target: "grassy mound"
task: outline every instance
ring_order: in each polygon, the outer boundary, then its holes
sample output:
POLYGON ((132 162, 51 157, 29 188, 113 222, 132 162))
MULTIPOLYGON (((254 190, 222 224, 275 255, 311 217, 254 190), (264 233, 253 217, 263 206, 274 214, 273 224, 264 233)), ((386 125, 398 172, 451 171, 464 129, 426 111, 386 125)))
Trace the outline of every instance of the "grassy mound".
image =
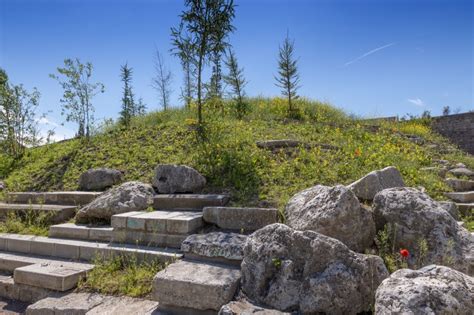
POLYGON ((298 111, 291 120, 286 117, 286 105, 283 99, 254 98, 249 100, 250 113, 242 120, 237 119, 231 102, 206 104, 205 141, 197 136, 194 111, 178 109, 152 113, 134 120, 130 128, 126 129, 117 124, 106 127, 88 141, 76 139, 30 149, 20 161, 12 161, 0 155, 0 172, 10 190, 21 191, 29 190, 38 191, 77 189, 77 181, 80 174, 92 167, 109 167, 123 170, 125 180, 151 181, 154 167, 160 163, 186 164, 197 169, 208 178, 207 192, 230 192, 233 205, 273 205, 281 209, 294 193, 316 184, 347 184, 373 170, 393 165, 399 168, 408 186, 424 186, 430 195, 436 198, 442 198, 442 192, 450 190, 436 174, 419 170, 434 164, 433 159, 445 159, 455 162, 463 162, 474 169, 474 158, 457 150, 443 153, 449 145, 444 139, 433 134, 425 122, 421 121, 373 123, 351 118, 342 111, 324 103, 300 99, 297 103, 298 111), (314 146, 297 148, 291 151, 274 152, 256 147, 256 141, 270 139, 295 139, 314 146), (425 145, 416 144, 405 135, 415 135, 424 138, 425 145), (329 144, 339 149, 326 151, 314 144, 329 144))

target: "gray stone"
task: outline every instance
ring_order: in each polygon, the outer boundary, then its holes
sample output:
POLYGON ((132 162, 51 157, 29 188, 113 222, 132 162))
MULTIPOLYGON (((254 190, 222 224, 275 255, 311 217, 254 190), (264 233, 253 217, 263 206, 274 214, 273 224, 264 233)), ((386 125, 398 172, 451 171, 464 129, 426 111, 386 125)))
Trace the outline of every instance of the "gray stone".
POLYGON ((467 168, 456 168, 449 170, 449 173, 457 177, 467 177, 473 179, 474 179, 474 171, 471 170, 467 168))
POLYGON ((459 179, 449 178, 450 179, 446 179, 446 183, 455 191, 459 192, 468 191, 473 191, 474 189, 474 181, 472 180, 463 180, 459 179))
POLYGON ((456 220, 444 207, 424 193, 412 188, 391 188, 378 193, 374 199, 373 208, 377 229, 381 230, 386 226, 390 227, 394 248, 406 248, 412 253, 407 261, 409 267, 418 267, 422 265, 435 264, 446 265, 465 273, 472 275, 474 271, 474 239, 468 231, 458 225, 456 220), (428 247, 427 252, 421 255, 420 241, 425 241, 428 247))
POLYGON ((277 310, 269 309, 255 305, 246 300, 241 300, 237 301, 233 301, 223 306, 217 315, 291 315, 291 313, 283 312, 277 310))
POLYGON ((225 206, 229 201, 229 195, 207 194, 158 194, 153 197, 154 201, 153 205, 154 209, 159 210, 166 210, 201 211, 204 207, 219 206, 225 206))
POLYGON ((46 204, 19 204, 1 203, 0 201, 0 219, 6 219, 9 215, 13 213, 19 216, 29 215, 33 215, 42 216, 43 220, 51 224, 67 221, 75 216, 77 207, 75 206, 48 205, 46 204))
POLYGON ((85 315, 90 310, 102 303, 105 297, 94 293, 72 293, 59 297, 49 297, 41 300, 31 305, 27 308, 26 315, 85 315))
POLYGON ((85 172, 80 176, 79 181, 79 186, 81 190, 92 191, 101 191, 113 186, 121 182, 122 178, 122 172, 118 170, 107 168, 97 168, 95 169, 91 169, 85 172))
POLYGON ((463 163, 456 163, 454 167, 455 168, 467 168, 467 166, 463 163))
POLYGON ((7 202, 10 203, 29 204, 66 205, 70 205, 75 206, 84 205, 92 201, 102 193, 98 192, 70 191, 61 191, 57 192, 13 192, 7 193, 7 202))
POLYGON ((119 314, 128 315, 141 315, 152 314, 156 310, 158 306, 157 302, 148 300, 133 298, 125 296, 115 297, 111 297, 107 296, 101 304, 95 307, 86 313, 86 315, 121 315, 119 314))
POLYGON ((278 221, 278 210, 274 208, 247 208, 225 207, 207 207, 203 209, 203 219, 207 222, 215 224, 219 227, 225 229, 249 231, 253 231, 261 228, 267 225, 279 222, 278 221))
POLYGON ((373 220, 371 211, 361 206, 358 199, 351 190, 341 185, 333 187, 318 185, 300 192, 291 198, 286 207, 286 216, 287 224, 291 227, 298 230, 311 230, 337 239, 341 241, 354 251, 362 252, 373 244, 375 234, 375 225, 373 220))
POLYGON ((438 203, 440 204, 440 206, 446 210, 455 220, 459 220, 460 219, 459 214, 458 207, 455 202, 443 201, 438 203))
POLYGON ((6 189, 6 184, 2 181, 0 181, 0 192, 6 189))
POLYGON ((463 203, 469 203, 474 202, 474 191, 469 191, 471 192, 453 192, 445 193, 446 196, 456 202, 463 203))
POLYGON ((253 301, 283 311, 295 311, 307 314, 329 313, 334 314, 356 313, 368 311, 374 302, 375 291, 379 284, 388 276, 388 272, 381 258, 377 256, 360 254, 354 252, 341 242, 337 240, 312 231, 296 231, 283 224, 272 224, 251 234, 244 248, 244 259, 241 265, 242 275, 242 287, 245 294, 253 301))
POLYGON ((474 309, 474 278, 449 268, 442 266, 430 265, 418 270, 402 269, 395 272, 389 278, 384 280, 377 290, 376 294, 375 313, 380 315, 391 314, 431 314, 448 314, 471 315, 474 309))
POLYGON ((153 298, 163 306, 191 308, 199 310, 213 310, 217 311, 232 299, 238 287, 240 280, 240 272, 237 268, 221 265, 215 265, 181 260, 168 266, 168 267, 157 273, 153 281, 153 298))
POLYGON ((112 215, 133 211, 138 211, 147 209, 152 204, 153 189, 150 185, 137 182, 128 182, 113 188, 100 195, 100 196, 84 207, 80 209, 76 216, 76 223, 86 223, 98 221, 105 221, 110 222, 112 215))
POLYGON ((188 236, 181 245, 181 249, 186 257, 196 257, 204 259, 211 259, 220 258, 228 260, 239 261, 243 260, 243 247, 248 236, 234 233, 212 232, 205 234, 196 234, 188 236))
POLYGON ((372 200, 378 192, 382 190, 387 188, 398 187, 404 187, 405 185, 402 176, 396 167, 391 166, 383 169, 371 172, 362 178, 351 184, 347 187, 354 192, 357 197, 363 200, 372 200))
POLYGON ((446 175, 448 170, 447 168, 443 166, 444 167, 426 167, 420 168, 420 171, 431 173, 435 173, 439 176, 444 178, 446 175))
POLYGON ((163 164, 156 166, 155 173, 153 180, 153 187, 155 187, 158 193, 170 194, 179 193, 196 193, 201 191, 204 187, 206 183, 206 179, 196 170, 188 166, 182 165, 163 164))

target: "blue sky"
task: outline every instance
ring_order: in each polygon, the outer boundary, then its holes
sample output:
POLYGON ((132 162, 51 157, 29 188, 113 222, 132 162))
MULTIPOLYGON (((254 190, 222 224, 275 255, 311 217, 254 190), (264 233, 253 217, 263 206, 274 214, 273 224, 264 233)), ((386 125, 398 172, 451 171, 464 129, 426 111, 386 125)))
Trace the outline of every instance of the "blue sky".
MULTIPOLYGON (((278 46, 288 30, 295 41, 302 82, 301 95, 329 102, 352 113, 365 116, 403 115, 407 113, 419 114, 425 110, 439 115, 444 105, 464 112, 474 109, 474 65, 473 58, 474 42, 473 1, 446 0, 442 1, 324 0, 236 0, 236 31, 230 38, 248 80, 247 95, 277 96, 280 92, 274 84, 278 46)), ((120 66, 126 62, 134 68, 134 87, 136 95, 142 97, 150 110, 159 109, 157 95, 150 85, 153 74, 153 58, 155 47, 165 54, 166 63, 174 74, 172 103, 179 105, 178 94, 182 80, 179 61, 168 53, 170 46, 170 27, 179 24, 178 16, 183 9, 183 1, 177 0, 0 0, 0 66, 6 70, 13 83, 22 83, 28 88, 37 87, 41 93, 41 112, 49 112, 44 127, 55 127, 59 138, 73 135, 76 127, 69 125, 59 126, 63 119, 60 114, 59 101, 62 94, 59 84, 48 77, 68 57, 77 57, 84 61, 91 61, 95 67, 94 79, 105 84, 106 92, 95 98, 96 118, 117 117, 120 110, 121 86, 119 75, 120 66)))

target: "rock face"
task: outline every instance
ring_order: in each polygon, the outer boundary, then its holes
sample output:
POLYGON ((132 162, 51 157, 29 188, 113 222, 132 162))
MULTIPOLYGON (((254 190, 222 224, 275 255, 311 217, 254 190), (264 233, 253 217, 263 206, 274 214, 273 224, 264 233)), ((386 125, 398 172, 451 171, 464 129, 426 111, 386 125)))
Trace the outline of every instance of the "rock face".
POLYGON ((444 202, 439 202, 440 206, 444 208, 455 220, 460 220, 459 215, 459 211, 457 206, 456 203, 447 201, 442 201, 444 202))
POLYGON ((343 186, 330 187, 326 186, 318 185, 300 192, 291 198, 286 207, 286 214, 287 224, 291 227, 298 230, 311 230, 337 239, 341 241, 351 249, 356 251, 361 252, 372 245, 375 234, 375 225, 373 220, 371 211, 362 207, 353 192, 343 186))
POLYGON ((213 258, 240 261, 243 259, 243 248, 248 236, 234 233, 212 232, 205 234, 195 234, 188 236, 182 244, 181 249, 184 253, 186 257, 194 258, 194 256, 205 258, 213 258))
POLYGON ((80 176, 79 180, 79 184, 80 190, 91 191, 101 191, 113 186, 121 182, 122 178, 122 173, 118 170, 106 168, 98 168, 96 169, 91 169, 85 172, 80 176))
POLYGON ((392 314, 463 314, 467 315, 472 314, 474 307, 474 278, 468 276, 462 273, 443 266, 430 265, 418 270, 402 269, 395 272, 389 278, 384 280, 377 290, 376 295, 375 310, 375 314, 385 315, 392 314))
POLYGON ((144 210, 152 203, 153 189, 150 185, 139 182, 127 182, 119 186, 113 188, 102 194, 90 203, 79 210, 76 216, 76 223, 86 223, 98 221, 105 221, 110 222, 112 215, 133 211, 139 211, 144 210))
POLYGON ((238 301, 233 301, 223 306, 219 311, 218 315, 291 315, 291 313, 283 312, 277 310, 271 309, 267 309, 253 304, 246 300, 240 300, 238 301))
POLYGON ((388 272, 381 258, 377 256, 358 254, 352 251, 340 241, 312 231, 297 231, 283 224, 272 224, 251 234, 244 248, 244 259, 241 265, 242 275, 242 287, 245 294, 254 301, 282 311, 295 311, 307 314, 327 313, 332 314, 353 314, 369 310, 374 301, 375 291, 379 284, 388 276, 388 272))
POLYGON ((385 168, 381 170, 374 171, 367 174, 367 175, 348 186, 348 188, 352 190, 358 198, 365 200, 372 200, 378 192, 388 188, 399 187, 404 187, 405 185, 402 176, 396 167, 391 166, 385 168))
POLYGON ((278 210, 274 208, 248 208, 226 207, 207 207, 203 209, 203 219, 207 222, 215 224, 219 227, 225 229, 236 230, 253 231, 261 228, 267 225, 279 222, 278 221, 278 210))
POLYGON ((206 183, 206 179, 196 170, 190 167, 182 165, 162 164, 164 165, 158 165, 155 170, 155 175, 153 181, 153 187, 155 187, 158 193, 170 194, 177 193, 196 193, 202 190, 206 183))
POLYGON ((420 267, 420 265, 434 264, 447 265, 462 272, 472 275, 474 271, 474 240, 472 235, 466 230, 458 225, 456 221, 441 204, 431 199, 428 195, 412 188, 392 188, 384 190, 376 195, 373 205, 375 221, 378 230, 383 229, 385 225, 391 226, 392 231, 390 234, 394 235, 394 248, 407 248, 412 254, 408 260, 408 266, 413 267, 420 267), (428 249, 424 257, 420 256, 419 244, 421 240, 426 241, 428 249))

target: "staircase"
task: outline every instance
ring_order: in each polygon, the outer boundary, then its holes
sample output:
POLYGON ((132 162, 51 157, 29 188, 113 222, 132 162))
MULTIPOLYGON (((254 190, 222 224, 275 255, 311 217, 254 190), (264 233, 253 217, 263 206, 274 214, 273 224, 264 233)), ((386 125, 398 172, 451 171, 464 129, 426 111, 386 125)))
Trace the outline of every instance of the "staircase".
POLYGON ((474 212, 474 180, 459 179, 449 178, 451 179, 446 179, 446 183, 453 189, 453 192, 446 193, 444 194, 454 202, 455 202, 461 215, 466 216, 472 216, 474 212))
POLYGON ((230 197, 223 195, 207 195, 191 194, 155 195, 153 203, 153 211, 136 211, 114 215, 109 226, 80 225, 66 221, 73 217, 78 207, 93 200, 100 193, 78 192, 50 192, 46 193, 9 193, 5 204, 0 204, 0 213, 16 212, 53 213, 48 237, 10 234, 0 234, 0 272, 5 273, 0 278, 0 297, 32 303, 61 292, 69 293, 94 266, 90 263, 97 257, 111 257, 117 255, 135 258, 140 261, 156 260, 169 265, 155 276, 152 297, 159 302, 159 311, 168 314, 216 314, 223 305, 231 301, 239 288, 240 278, 240 264, 243 257, 243 247, 249 232, 278 221, 277 209, 243 208, 226 207, 230 197))

